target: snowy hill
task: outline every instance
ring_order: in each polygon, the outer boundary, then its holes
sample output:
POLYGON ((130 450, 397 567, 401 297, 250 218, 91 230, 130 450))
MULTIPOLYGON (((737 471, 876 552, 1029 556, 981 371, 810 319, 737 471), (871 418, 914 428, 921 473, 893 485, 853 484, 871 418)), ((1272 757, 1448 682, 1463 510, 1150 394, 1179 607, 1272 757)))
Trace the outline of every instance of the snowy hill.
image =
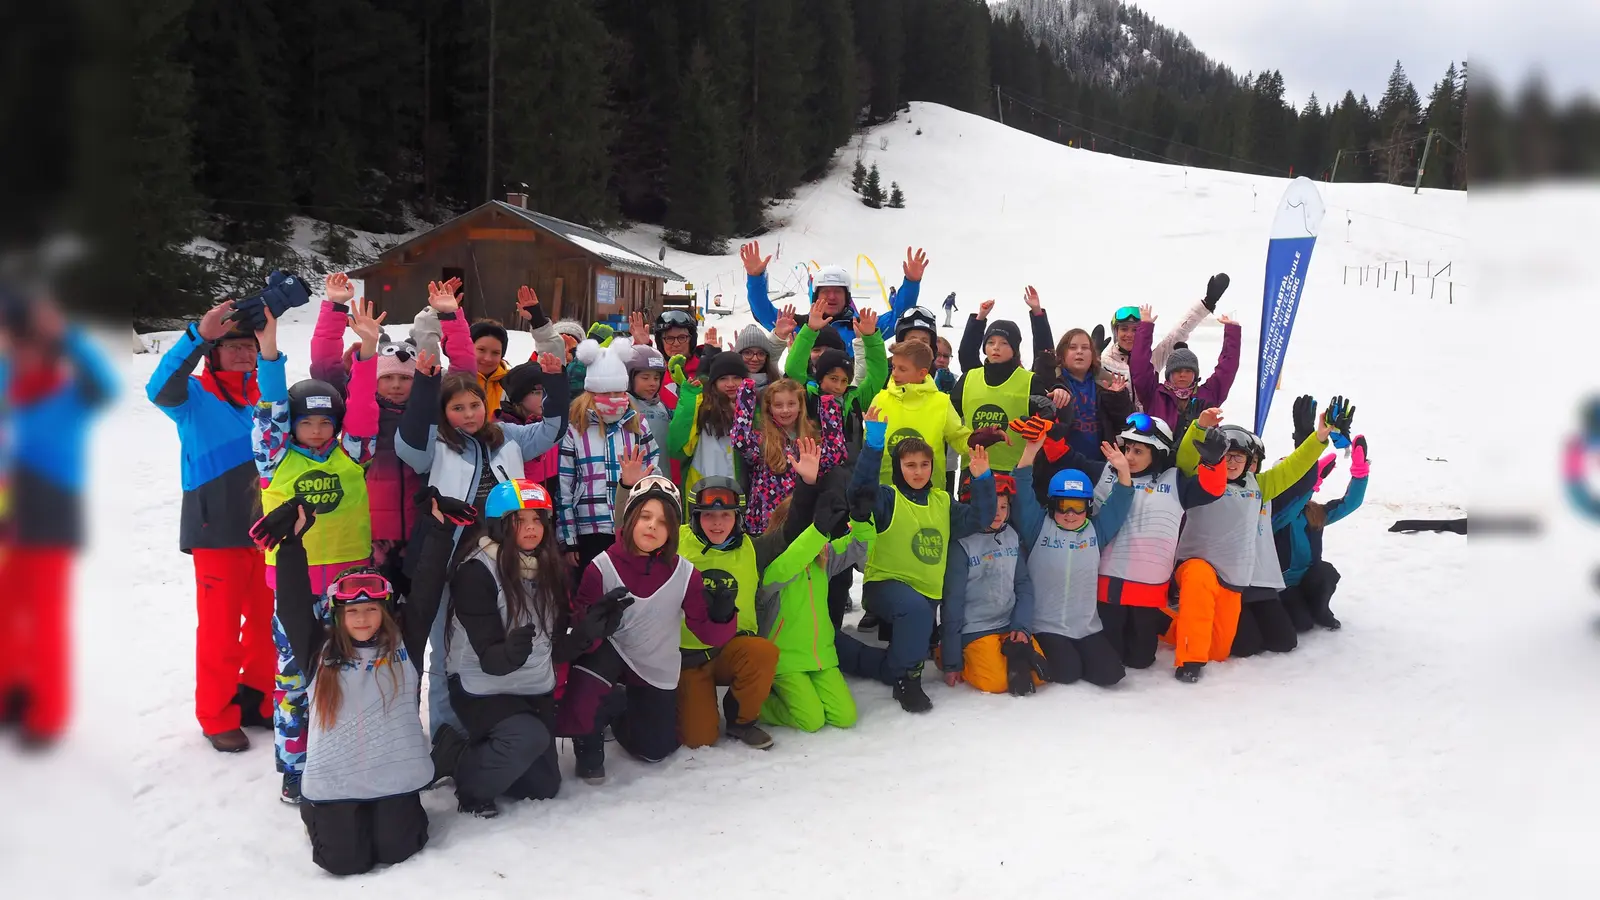
MULTIPOLYGON (((1505 643, 1506 623, 1584 602, 1580 553, 1530 559, 1513 545, 1477 546, 1476 563, 1492 559, 1502 605, 1466 603, 1467 542, 1456 535, 1388 535, 1394 518, 1461 515, 1473 476, 1466 455, 1490 425, 1458 360, 1465 347, 1488 347, 1491 333, 1466 315, 1475 277, 1464 235, 1465 195, 1343 184, 1321 186, 1329 209, 1266 441, 1275 456, 1288 448, 1290 402, 1299 393, 1352 396, 1375 459, 1366 507, 1328 532, 1326 553, 1345 576, 1334 605, 1347 627, 1305 635, 1297 653, 1213 665, 1197 687, 1174 682, 1169 652, 1112 690, 1049 685, 1031 699, 983 695, 928 679, 933 713, 904 715, 881 684, 851 682, 862 713, 856 729, 803 735, 777 728, 770 753, 726 745, 678 754, 652 768, 609 754, 610 783, 596 788, 571 779, 571 750, 563 743, 561 797, 546 803, 507 803, 494 822, 459 816, 448 789, 424 796, 432 822, 429 847, 409 862, 339 887, 394 896, 687 897, 744 890, 775 897, 923 898, 1068 892, 1099 897, 1480 897, 1535 840, 1551 862, 1529 877, 1549 896, 1569 896, 1590 824, 1567 812, 1545 831, 1515 832, 1528 787, 1526 747, 1550 770, 1583 773, 1582 737, 1558 741, 1533 718, 1595 706, 1593 648, 1569 615, 1546 615, 1536 653, 1505 643), (1395 262, 1453 268, 1455 301, 1343 283, 1344 267, 1395 262), (1549 691, 1476 690, 1506 672, 1548 671, 1549 691), (1512 727, 1484 741, 1474 717, 1501 702, 1512 727), (1479 823, 1484 806, 1505 812, 1505 825, 1479 823)), ((333 888, 311 861, 298 814, 278 801, 270 738, 258 731, 242 758, 211 752, 192 718, 194 591, 190 560, 177 551, 178 446, 172 425, 141 396, 157 356, 129 362, 129 391, 98 443, 98 473, 117 482, 82 589, 78 737, 53 757, 0 767, 0 792, 37 827, 4 829, 6 847, 39 867, 39 889, 83 868, 81 848, 136 839, 139 850, 109 868, 119 897, 130 880, 165 897, 301 897, 333 888), (41 836, 70 828, 77 840, 60 845, 41 836), (103 807, 133 792, 109 820, 103 807)), ((1022 287, 1038 287, 1057 331, 1104 322, 1122 304, 1152 303, 1169 322, 1200 295, 1211 273, 1229 271, 1234 285, 1220 306, 1244 323, 1246 358, 1227 408, 1232 421, 1249 421, 1266 233, 1283 180, 1135 162, 1067 148, 943 107, 919 105, 864 137, 865 159, 907 192, 906 210, 867 210, 848 188, 853 145, 832 174, 773 210, 782 225, 761 239, 773 262, 773 290, 798 289, 797 261, 846 264, 867 253, 893 286, 907 245, 925 247, 932 260, 922 291, 929 307, 955 290, 964 315, 994 296, 999 316, 1023 319, 1022 287)), ((666 265, 742 304, 744 279, 736 258, 667 254, 666 265)), ((1520 452, 1519 500, 1549 509, 1556 498, 1554 448, 1537 442, 1520 452)), ((293 377, 304 376, 313 310, 288 316, 281 337, 293 377)), ((1565 786, 1573 810, 1593 809, 1595 780, 1576 774, 1565 786)), ((1221 329, 1205 325, 1192 343, 1209 368, 1221 329)), ((619 237, 645 253, 659 243, 657 230, 643 226, 619 237)), ((1347 480, 1343 465, 1323 490, 1337 497, 1347 480)), ((878 292, 865 266, 859 293, 878 292)), ((519 334, 509 355, 531 349, 519 334)))

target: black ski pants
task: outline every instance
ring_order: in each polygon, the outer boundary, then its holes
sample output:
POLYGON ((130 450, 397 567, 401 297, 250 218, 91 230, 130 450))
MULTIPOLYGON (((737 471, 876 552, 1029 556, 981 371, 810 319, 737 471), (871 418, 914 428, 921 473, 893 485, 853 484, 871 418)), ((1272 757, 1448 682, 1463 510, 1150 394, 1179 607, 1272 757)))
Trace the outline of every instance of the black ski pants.
POLYGON ((1265 651, 1280 652, 1290 652, 1296 648, 1298 641, 1295 627, 1282 601, 1276 597, 1269 599, 1244 602, 1241 608, 1238 624, 1230 655, 1235 658, 1249 657, 1265 651))
POLYGON ((1155 607, 1129 606, 1099 602, 1098 612, 1102 625, 1102 631, 1113 649, 1119 654, 1122 664, 1128 668, 1143 669, 1153 665, 1160 638, 1170 627, 1173 620, 1163 608, 1155 607))
POLYGON ((1125 675, 1125 667, 1103 630, 1079 639, 1074 639, 1062 635, 1042 632, 1032 635, 1044 655, 1048 671, 1047 678, 1052 683, 1069 684, 1081 679, 1098 686, 1108 686, 1118 683, 1125 675))
POLYGON ((300 810, 312 846, 313 862, 333 874, 342 876, 366 873, 379 864, 392 864, 404 861, 422 849, 428 841, 428 819, 417 792, 371 801, 347 801, 318 803, 302 800, 300 810))

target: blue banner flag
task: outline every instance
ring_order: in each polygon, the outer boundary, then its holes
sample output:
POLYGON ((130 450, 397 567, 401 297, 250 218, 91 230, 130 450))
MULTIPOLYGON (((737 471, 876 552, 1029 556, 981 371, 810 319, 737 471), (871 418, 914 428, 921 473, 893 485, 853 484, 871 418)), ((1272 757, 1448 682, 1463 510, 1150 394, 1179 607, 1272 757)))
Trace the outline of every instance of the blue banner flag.
POLYGON ((1309 267, 1311 255, 1326 209, 1314 182, 1304 176, 1293 180, 1280 201, 1271 232, 1267 256, 1258 359, 1258 379, 1254 425, 1255 434, 1262 434, 1282 369, 1309 267))

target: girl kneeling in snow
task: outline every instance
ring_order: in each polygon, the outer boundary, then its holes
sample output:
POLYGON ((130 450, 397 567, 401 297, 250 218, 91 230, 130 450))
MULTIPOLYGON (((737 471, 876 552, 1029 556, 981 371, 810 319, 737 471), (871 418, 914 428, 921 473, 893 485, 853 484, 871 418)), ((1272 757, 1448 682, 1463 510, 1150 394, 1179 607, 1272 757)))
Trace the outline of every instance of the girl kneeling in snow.
POLYGON ((1094 498, 1093 483, 1083 471, 1068 469, 1055 473, 1048 488, 1049 507, 1041 506, 1033 489, 1033 463, 1044 443, 1028 443, 1016 469, 1017 518, 1035 602, 1023 622, 1045 657, 1045 680, 1066 685, 1080 678, 1101 687, 1120 682, 1126 673, 1118 652, 1103 630, 1096 599, 1102 548, 1114 539, 1126 520, 1135 495, 1128 457, 1109 443, 1101 443, 1100 452, 1117 476, 1108 498, 1091 514, 1094 498))
MULTIPOLYGON (((309 674, 309 729, 303 778, 301 811, 316 864, 336 875, 362 874, 378 865, 403 862, 424 847, 428 838, 428 819, 418 795, 435 777, 427 735, 420 719, 419 692, 423 653, 438 601, 439 587, 415 588, 403 608, 396 608, 392 584, 372 568, 351 569, 332 581, 326 592, 326 613, 318 614, 319 597, 312 587, 303 535, 312 522, 309 506, 297 498, 290 501, 297 515, 279 531, 277 612, 298 669, 309 674)), ((434 505, 433 518, 423 517, 438 541, 449 543, 449 531, 434 505)))
MULTIPOLYGON (((554 737, 556 664, 568 662, 604 633, 604 618, 582 622, 569 633, 567 571, 554 535, 552 498, 542 483, 521 479, 499 483, 490 492, 485 511, 488 533, 480 538, 450 578, 451 627, 447 662, 451 702, 469 735, 464 741, 454 729, 440 729, 434 738, 434 757, 439 775, 453 774, 459 810, 485 818, 497 816, 496 798, 549 799, 557 794, 561 781, 554 737)), ((422 564, 446 567, 449 559, 427 559, 422 564)))
POLYGON ((717 583, 708 590, 700 572, 678 553, 681 501, 677 488, 663 476, 647 475, 635 485, 624 507, 618 541, 598 556, 583 572, 573 607, 573 618, 582 621, 596 604, 620 611, 620 627, 573 663, 558 715, 558 733, 574 737, 577 776, 595 785, 605 780, 603 730, 608 722, 601 709, 617 683, 626 687, 625 709, 608 718, 618 745, 643 762, 659 762, 679 747, 676 691, 681 671, 680 624, 712 648, 726 644, 736 634, 737 589, 717 583))

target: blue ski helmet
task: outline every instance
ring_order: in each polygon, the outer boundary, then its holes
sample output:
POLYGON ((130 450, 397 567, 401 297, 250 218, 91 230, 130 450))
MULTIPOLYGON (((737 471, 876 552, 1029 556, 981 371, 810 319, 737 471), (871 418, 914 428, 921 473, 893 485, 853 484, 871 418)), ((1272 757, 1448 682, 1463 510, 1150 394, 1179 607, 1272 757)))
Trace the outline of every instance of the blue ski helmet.
POLYGON ((1048 494, 1052 498, 1070 498, 1093 499, 1093 484, 1083 471, 1075 469, 1065 469, 1056 473, 1051 479, 1048 494))

